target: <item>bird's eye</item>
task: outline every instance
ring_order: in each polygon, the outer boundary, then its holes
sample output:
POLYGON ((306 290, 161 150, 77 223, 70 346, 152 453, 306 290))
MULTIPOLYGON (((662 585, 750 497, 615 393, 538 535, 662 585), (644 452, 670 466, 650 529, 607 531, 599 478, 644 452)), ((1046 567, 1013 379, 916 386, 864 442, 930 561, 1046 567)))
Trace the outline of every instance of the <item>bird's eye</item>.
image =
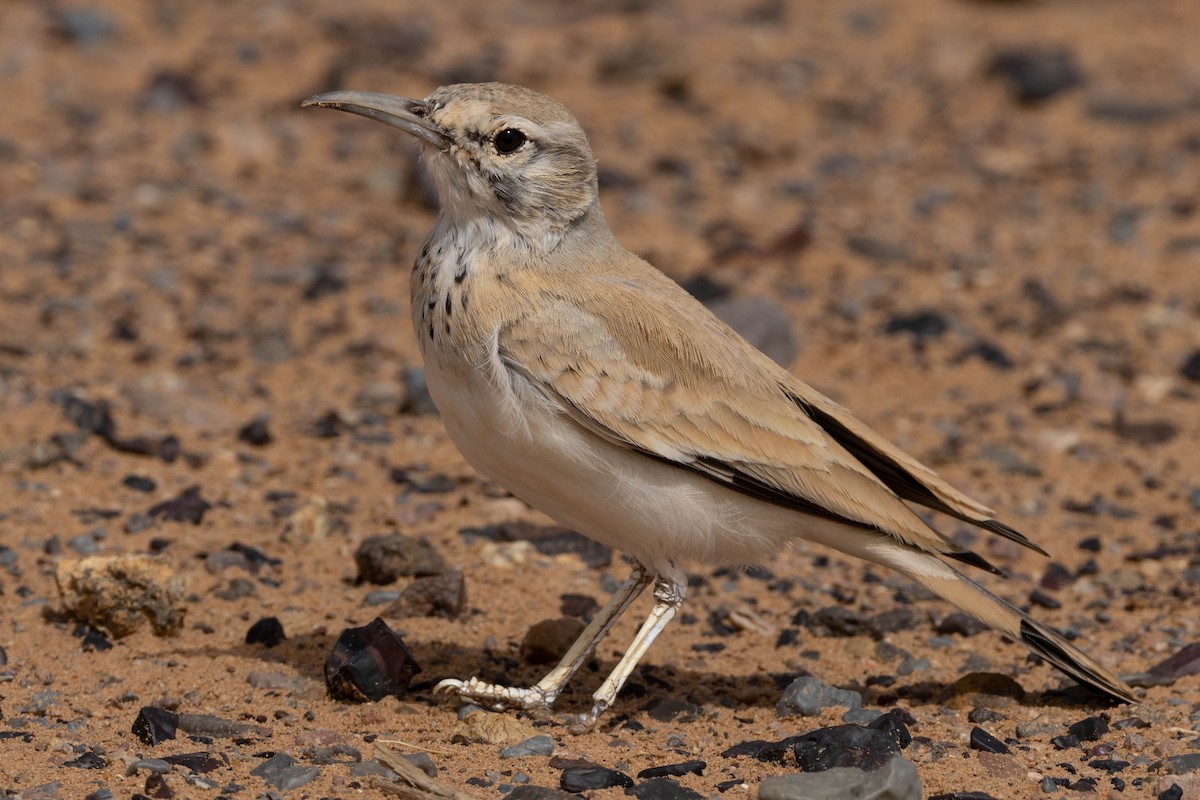
POLYGON ((527 140, 526 135, 520 130, 513 128, 507 128, 496 133, 493 139, 494 146, 499 154, 511 154, 520 148, 527 140))

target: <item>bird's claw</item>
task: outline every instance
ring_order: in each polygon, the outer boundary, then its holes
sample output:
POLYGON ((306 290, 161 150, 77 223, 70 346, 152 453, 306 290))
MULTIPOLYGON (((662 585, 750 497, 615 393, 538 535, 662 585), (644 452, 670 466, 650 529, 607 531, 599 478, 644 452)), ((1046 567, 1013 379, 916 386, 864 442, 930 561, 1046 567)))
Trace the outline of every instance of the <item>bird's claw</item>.
POLYGON ((464 699, 479 703, 494 710, 513 709, 529 710, 549 707, 554 698, 543 690, 536 687, 520 688, 487 683, 473 677, 465 681, 457 679, 446 679, 439 682, 434 688, 434 693, 440 695, 455 695, 464 699))

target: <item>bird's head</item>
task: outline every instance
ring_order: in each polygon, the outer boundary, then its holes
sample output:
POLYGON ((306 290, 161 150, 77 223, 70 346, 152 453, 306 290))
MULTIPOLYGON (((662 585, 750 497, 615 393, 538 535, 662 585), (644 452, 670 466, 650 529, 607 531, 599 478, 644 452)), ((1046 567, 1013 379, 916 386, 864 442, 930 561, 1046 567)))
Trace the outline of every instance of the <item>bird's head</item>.
POLYGON ((315 95, 301 105, 334 108, 378 120, 402 129, 420 141, 423 159, 437 187, 441 208, 453 221, 486 218, 502 222, 518 234, 532 238, 556 238, 598 206, 596 166, 586 137, 573 115, 558 102, 530 89, 495 83, 442 86, 422 101, 368 92, 341 91, 315 95))

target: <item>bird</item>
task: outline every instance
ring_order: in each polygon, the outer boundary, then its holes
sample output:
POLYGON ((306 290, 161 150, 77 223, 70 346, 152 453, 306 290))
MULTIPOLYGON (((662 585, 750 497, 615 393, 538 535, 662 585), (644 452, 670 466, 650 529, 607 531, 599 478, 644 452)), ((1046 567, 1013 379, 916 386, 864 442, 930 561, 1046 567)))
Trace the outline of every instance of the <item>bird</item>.
POLYGON ((963 574, 949 562, 1003 575, 993 564, 936 530, 918 509, 939 512, 1046 555, 1046 551, 831 400, 758 351, 664 273, 624 248, 607 224, 599 199, 596 161, 581 125, 563 104, 530 88, 500 83, 466 83, 442 86, 422 100, 361 91, 330 91, 304 100, 303 106, 335 109, 381 121, 414 137, 438 197, 439 217, 415 259, 411 280, 411 311, 430 393, 450 438, 471 466, 561 524, 620 551, 634 563, 629 577, 590 622, 556 667, 535 685, 511 686, 473 679, 444 679, 435 689, 493 709, 548 710, 620 616, 650 587, 654 606, 623 655, 595 692, 583 722, 592 724, 609 708, 640 659, 681 607, 688 588, 685 565, 692 562, 744 565, 767 562, 792 542, 810 541, 897 571, 1030 650, 1077 681, 1116 701, 1136 701, 1122 680, 1056 632, 963 574))

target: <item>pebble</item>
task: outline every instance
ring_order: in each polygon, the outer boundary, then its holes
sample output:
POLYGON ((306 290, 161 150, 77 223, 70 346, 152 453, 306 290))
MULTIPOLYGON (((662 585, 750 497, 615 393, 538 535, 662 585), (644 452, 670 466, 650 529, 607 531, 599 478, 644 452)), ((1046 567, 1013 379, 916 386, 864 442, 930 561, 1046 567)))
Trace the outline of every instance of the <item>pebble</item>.
POLYGON ((509 759, 530 756, 547 756, 552 753, 556 745, 554 739, 547 735, 538 735, 501 750, 500 759, 509 759))
POLYGON ((404 398, 400 405, 401 413, 424 415, 437 415, 438 411, 429 393, 424 370, 417 367, 405 368, 403 375, 404 398))
POLYGON ((318 767, 308 767, 297 764, 293 758, 285 753, 278 753, 251 770, 251 774, 261 778, 268 785, 283 791, 287 791, 300 787, 314 780, 319 772, 318 767))
POLYGON ((1160 762, 1161 770, 1170 774, 1180 775, 1200 771, 1200 753, 1185 753, 1187 754, 1176 755, 1165 758, 1160 762))
POLYGON ((993 56, 987 68, 987 74, 1004 80, 1017 100, 1027 105, 1043 102, 1083 83, 1083 77, 1073 53, 1065 48, 1052 47, 1018 46, 1002 49, 993 56))
POLYGON ((395 601, 383 614, 390 617, 440 617, 453 620, 461 615, 466 604, 466 588, 464 575, 460 570, 447 569, 443 574, 418 577, 401 591, 395 601))
POLYGON ((142 554, 125 554, 112 556, 95 556, 59 562, 56 578, 63 605, 63 612, 69 617, 107 632, 115 638, 127 636, 149 623, 156 636, 174 635, 182 628, 186 609, 183 602, 184 584, 165 559, 142 554))
POLYGON ((811 731, 798 737, 793 747, 793 752, 801 769, 806 772, 816 772, 838 767, 853 767, 859 769, 872 770, 883 766, 891 757, 899 752, 900 747, 892 731, 856 725, 840 725, 811 731))
POLYGON ((862 696, 860 693, 831 686, 812 676, 805 676, 796 679, 787 687, 777 705, 777 715, 781 717, 800 716, 817 716, 826 708, 837 706, 853 709, 862 708, 862 696))
POLYGON ((169 773, 172 769, 172 764, 164 759, 158 758, 149 758, 133 761, 126 769, 126 776, 132 776, 141 770, 145 770, 153 774, 164 774, 169 773))
POLYGON ((1152 676, 1167 678, 1173 681, 1179 678, 1200 673, 1200 642, 1194 642, 1185 646, 1167 658, 1153 665, 1148 671, 1152 676))
POLYGON ((238 440, 255 447, 263 447, 271 443, 273 439, 268 426, 268 418, 264 416, 259 416, 242 426, 238 432, 238 440))
POLYGON ((406 691, 413 676, 422 670, 401 638, 394 633, 383 620, 378 617, 364 627, 344 629, 325 663, 324 672, 327 688, 332 697, 356 702, 377 701, 388 695, 399 696, 406 691))
POLYGON ((376 584, 388 584, 403 576, 416 577, 439 575, 446 571, 447 565, 441 555, 426 541, 396 533, 372 536, 365 539, 355 552, 354 557, 359 572, 358 581, 376 584))
POLYGON ((1002 754, 1010 754, 1011 751, 1007 745, 985 730, 980 727, 976 726, 970 731, 969 744, 972 749, 989 753, 1002 754))
POLYGON ((874 722, 883 716, 883 712, 877 709, 871 708, 848 709, 841 718, 844 723, 850 723, 864 725, 874 722))
POLYGON ((665 777, 658 777, 643 782, 625 791, 626 795, 631 795, 641 800, 703 800, 703 795, 692 789, 681 786, 678 782, 665 777))
POLYGON ((924 310, 908 314, 897 314, 890 317, 884 327, 884 334, 893 335, 906 333, 911 334, 915 343, 920 344, 940 338, 950 327, 950 323, 944 315, 934 310, 924 310))
POLYGON ((534 664, 554 663, 561 659, 587 626, 577 617, 559 617, 559 618, 540 621, 529 628, 520 646, 520 657, 525 663, 534 664))
POLYGON ((1192 382, 1200 383, 1200 348, 1189 354, 1184 360, 1180 366, 1179 371, 1180 375, 1185 379, 1192 382))
POLYGON ((1098 741, 1101 737, 1109 732, 1109 726, 1106 718, 1099 716, 1093 716, 1070 725, 1068 729, 1069 734, 1076 737, 1081 741, 1098 741))
POLYGON ((198 526, 202 521, 204 516, 212 507, 211 503, 200 496, 200 486, 193 485, 187 488, 176 497, 153 506, 146 512, 151 519, 175 522, 189 522, 198 526))
POLYGON ((148 745, 156 745, 164 741, 175 739, 180 717, 176 713, 151 706, 141 708, 130 729, 140 741, 148 745))
POLYGON ((655 698, 645 705, 644 709, 652 719, 661 722, 690 722, 696 720, 702 711, 698 705, 678 698, 668 696, 655 698))
POLYGON ((526 784, 517 786, 505 796, 505 800, 575 800, 575 795, 558 789, 526 784))
POLYGON ((852 637, 862 635, 870 632, 870 625, 867 619, 855 611, 843 606, 826 606, 812 613, 803 623, 807 627, 819 635, 837 637, 852 637))
POLYGON ((260 644, 267 648, 273 648, 287 639, 282 624, 276 616, 262 618, 253 624, 247 631, 245 638, 245 644, 260 644))
POLYGON ((935 632, 940 635, 956 635, 966 637, 974 636, 988 629, 986 625, 972 616, 961 612, 953 612, 946 615, 936 626, 935 632))
POLYGON ((637 776, 638 780, 667 777, 678 777, 690 774, 703 775, 704 771, 708 766, 706 762, 701 760, 691 760, 679 763, 647 768, 639 772, 637 776))
POLYGON ((897 756, 878 769, 868 772, 852 768, 834 768, 819 772, 770 777, 763 780, 759 788, 758 800, 811 800, 817 797, 826 800, 919 800, 924 796, 919 776, 915 767, 905 759, 897 756))
POLYGON ((904 659, 897 665, 896 669, 897 675, 906 676, 918 672, 928 671, 931 667, 931 662, 929 658, 923 657, 909 657, 904 659))
POLYGON ((600 766, 589 767, 569 767, 563 770, 560 779, 560 786, 564 791, 574 793, 617 787, 628 788, 633 787, 633 779, 621 772, 600 766))

